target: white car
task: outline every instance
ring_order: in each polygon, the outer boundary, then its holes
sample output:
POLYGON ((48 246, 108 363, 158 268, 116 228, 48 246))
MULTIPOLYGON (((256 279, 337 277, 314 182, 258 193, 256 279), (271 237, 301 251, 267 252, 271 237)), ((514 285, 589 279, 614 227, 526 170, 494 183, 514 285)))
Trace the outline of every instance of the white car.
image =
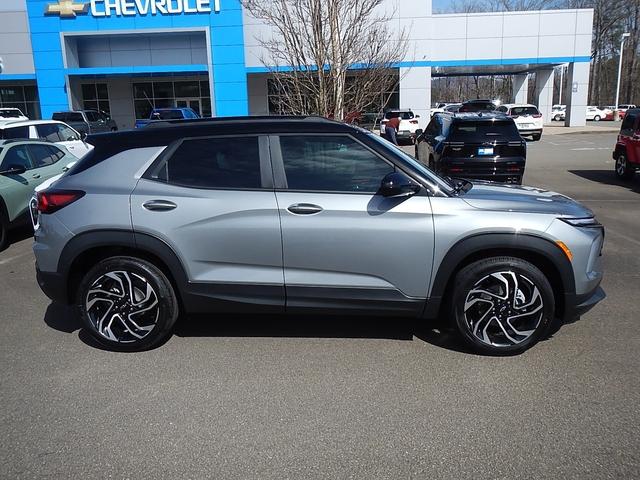
POLYGON ((27 116, 24 115, 20 109, 16 108, 8 108, 4 107, 0 109, 0 125, 10 122, 21 121, 29 120, 27 116))
POLYGON ((0 139, 39 139, 62 145, 73 155, 78 158, 82 158, 85 154, 94 148, 93 146, 84 142, 83 136, 71 127, 62 122, 51 120, 28 120, 26 121, 19 121, 0 124, 0 139))
POLYGON ((597 122, 601 120, 606 119, 608 112, 599 108, 595 106, 588 106, 586 113, 586 119, 597 122))
POLYGON ((400 123, 397 135, 397 141, 405 140, 409 140, 414 144, 416 136, 416 131, 419 127, 419 122, 417 119, 421 117, 418 115, 414 115, 410 109, 394 109, 388 111, 385 113, 380 125, 380 133, 383 137, 385 134, 385 125, 391 118, 400 117, 400 123))
POLYGON ((551 120, 556 121, 561 121, 565 119, 566 115, 566 106, 564 105, 554 105, 552 111, 551 116, 551 120))
POLYGON ((535 105, 527 104, 505 104, 498 107, 496 110, 505 114, 513 119, 521 136, 531 136, 534 141, 540 140, 543 132, 543 126, 544 124, 542 115, 535 105))
POLYGON ((446 110, 446 108, 452 105, 456 105, 453 103, 437 103, 435 107, 430 110, 430 113, 432 117, 437 113, 444 113, 446 110))

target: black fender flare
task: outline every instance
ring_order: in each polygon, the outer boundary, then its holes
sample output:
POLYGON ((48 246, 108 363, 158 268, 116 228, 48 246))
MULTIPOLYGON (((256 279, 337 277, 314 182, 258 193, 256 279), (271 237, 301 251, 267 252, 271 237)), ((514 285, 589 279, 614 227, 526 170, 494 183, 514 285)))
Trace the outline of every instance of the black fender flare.
POLYGON ((58 262, 58 271, 66 285, 69 285, 71 270, 74 263, 82 254, 92 249, 102 247, 108 248, 121 247, 141 251, 156 257, 162 261, 169 271, 177 287, 182 291, 188 283, 188 277, 184 266, 172 248, 162 240, 152 235, 126 230, 113 230, 105 229, 82 233, 72 238, 64 247, 58 262))
POLYGON ((469 257, 476 256, 484 251, 490 252, 503 251, 502 255, 508 256, 520 253, 528 253, 539 258, 543 257, 558 273, 566 303, 575 299, 575 278, 571 263, 559 246, 550 240, 535 235, 527 234, 501 233, 474 234, 458 241, 447 253, 438 266, 437 271, 433 277, 429 298, 423 316, 427 318, 435 318, 438 314, 443 299, 450 281, 456 273, 469 257))

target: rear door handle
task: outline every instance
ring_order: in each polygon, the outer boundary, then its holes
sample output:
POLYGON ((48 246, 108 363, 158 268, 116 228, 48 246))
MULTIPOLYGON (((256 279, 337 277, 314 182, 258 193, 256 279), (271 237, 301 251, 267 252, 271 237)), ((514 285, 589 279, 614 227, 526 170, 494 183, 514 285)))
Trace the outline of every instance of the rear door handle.
POLYGON ((314 204, 304 203, 300 203, 298 204, 294 204, 288 207, 288 211, 295 214, 302 215, 307 215, 319 213, 324 209, 319 206, 314 204))
POLYGON ((164 200, 150 200, 143 204, 144 208, 151 211, 167 211, 175 209, 177 206, 176 204, 170 201, 164 200))
POLYGON ((34 174, 33 173, 32 178, 37 179, 41 178, 41 175, 39 174, 34 174))

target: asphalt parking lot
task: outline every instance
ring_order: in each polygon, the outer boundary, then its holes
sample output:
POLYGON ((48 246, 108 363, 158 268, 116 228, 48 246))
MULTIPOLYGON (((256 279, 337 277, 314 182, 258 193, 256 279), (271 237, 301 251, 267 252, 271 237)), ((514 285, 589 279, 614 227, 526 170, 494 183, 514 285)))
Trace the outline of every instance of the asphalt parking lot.
POLYGON ((69 309, 50 303, 36 285, 28 231, 15 232, 13 245, 0 254, 1 433, 0 478, 388 478, 512 479, 519 478, 627 479, 640 477, 640 411, 638 374, 640 366, 639 290, 640 272, 640 174, 629 184, 615 180, 611 155, 615 133, 547 135, 540 142, 530 143, 525 183, 564 192, 592 208, 606 228, 604 302, 523 355, 501 359, 467 354, 451 336, 425 326, 392 319, 370 321, 339 318, 237 318, 213 316, 182 321, 174 337, 158 350, 132 354, 113 353, 94 347, 69 309))

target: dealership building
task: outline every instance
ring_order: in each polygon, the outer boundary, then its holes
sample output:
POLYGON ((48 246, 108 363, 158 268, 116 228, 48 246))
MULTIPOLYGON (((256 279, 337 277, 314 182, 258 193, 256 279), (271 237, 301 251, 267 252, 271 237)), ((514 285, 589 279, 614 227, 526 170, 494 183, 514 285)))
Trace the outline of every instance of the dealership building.
MULTIPOLYGON (((153 107, 189 106, 206 116, 259 115, 279 113, 278 93, 270 79, 270 69, 261 59, 268 58, 259 42, 273 34, 270 28, 244 10, 239 0, 0 0, 0 106, 19 107, 32 118, 51 118, 52 112, 71 109, 99 109, 110 113, 120 128, 131 128, 137 118, 147 118, 153 107)), ((390 107, 410 108, 424 120, 428 119, 431 100, 431 81, 434 76, 508 74, 513 76, 514 98, 510 101, 536 103, 548 121, 553 101, 554 67, 568 65, 563 101, 567 106, 566 126, 584 126, 589 78, 593 14, 591 9, 496 13, 432 15, 431 0, 386 0, 385 8, 393 15, 391 25, 394 31, 408 33, 409 41, 406 57, 396 65, 400 85, 391 95, 390 107), (535 98, 528 98, 528 79, 535 74, 535 98)))

